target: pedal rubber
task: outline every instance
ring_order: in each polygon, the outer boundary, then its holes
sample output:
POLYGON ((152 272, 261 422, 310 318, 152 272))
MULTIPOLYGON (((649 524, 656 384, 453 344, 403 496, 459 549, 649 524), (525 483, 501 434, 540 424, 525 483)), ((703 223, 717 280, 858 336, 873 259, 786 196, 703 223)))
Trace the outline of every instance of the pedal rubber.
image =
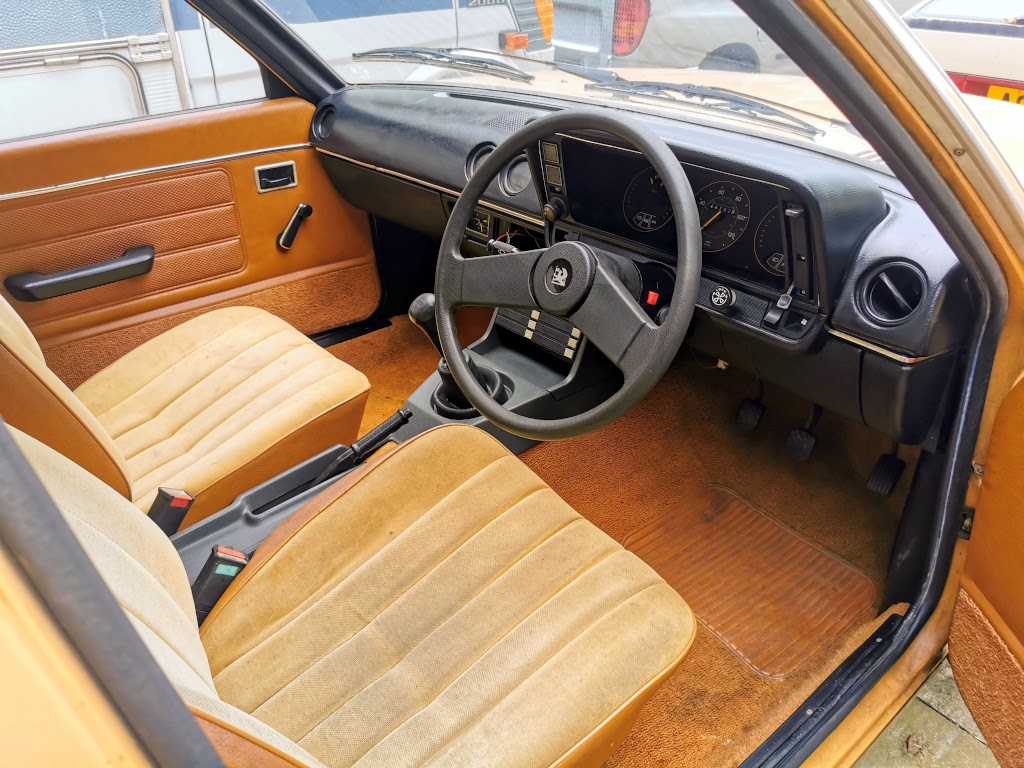
POLYGON ((805 462, 810 458, 816 443, 816 435, 808 430, 799 428, 795 428, 790 432, 786 442, 786 447, 787 453, 792 460, 798 462, 805 462))
POLYGON ((874 466, 867 482, 867 489, 873 493, 886 497, 890 496, 895 489, 906 466, 905 462, 896 455, 891 453, 887 453, 879 456, 874 466))
POLYGON ((758 425, 766 410, 764 404, 760 401, 747 398, 742 400, 737 410, 736 417, 737 426, 744 431, 753 431, 758 425))

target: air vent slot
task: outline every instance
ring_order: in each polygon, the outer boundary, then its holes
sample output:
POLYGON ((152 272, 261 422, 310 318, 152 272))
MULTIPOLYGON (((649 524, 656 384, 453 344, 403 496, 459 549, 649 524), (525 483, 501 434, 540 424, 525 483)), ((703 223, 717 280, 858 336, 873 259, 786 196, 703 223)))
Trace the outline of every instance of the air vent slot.
POLYGON ((892 326, 905 322, 923 303, 927 292, 927 281, 921 270, 913 263, 900 261, 883 264, 869 272, 862 281, 861 292, 861 300, 862 308, 871 320, 881 325, 892 326))
POLYGON ((474 148, 468 155, 466 163, 465 172, 467 180, 471 178, 482 163, 495 149, 495 145, 490 143, 484 143, 474 148))

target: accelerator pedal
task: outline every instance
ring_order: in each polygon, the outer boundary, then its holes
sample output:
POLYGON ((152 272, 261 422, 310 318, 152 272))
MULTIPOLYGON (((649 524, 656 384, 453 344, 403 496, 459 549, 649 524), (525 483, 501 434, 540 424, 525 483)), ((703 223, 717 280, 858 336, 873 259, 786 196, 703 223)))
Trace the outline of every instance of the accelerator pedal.
POLYGON ((888 497, 893 493, 906 466, 905 462, 898 457, 898 444, 894 444, 892 451, 879 456, 872 470, 867 483, 867 487, 869 491, 884 497, 888 497))

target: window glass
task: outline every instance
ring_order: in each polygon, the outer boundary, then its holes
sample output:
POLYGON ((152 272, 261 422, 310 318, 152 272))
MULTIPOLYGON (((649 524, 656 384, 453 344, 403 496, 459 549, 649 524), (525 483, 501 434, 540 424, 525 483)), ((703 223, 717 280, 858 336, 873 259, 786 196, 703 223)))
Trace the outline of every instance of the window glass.
POLYGON ((263 97, 264 91, 256 61, 181 0, 37 0, 0 0, 0 141, 263 97))

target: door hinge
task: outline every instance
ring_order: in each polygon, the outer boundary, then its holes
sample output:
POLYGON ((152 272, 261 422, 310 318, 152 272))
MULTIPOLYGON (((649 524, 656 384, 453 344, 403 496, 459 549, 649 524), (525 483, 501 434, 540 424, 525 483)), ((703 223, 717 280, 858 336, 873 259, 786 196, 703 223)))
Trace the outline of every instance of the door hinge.
POLYGON ((129 57, 135 63, 164 60, 173 57, 168 33, 159 33, 154 35, 142 36, 131 36, 127 38, 129 57))
POLYGON ((973 523, 975 515, 975 509, 972 507, 966 507, 961 513, 961 523, 957 534, 959 538, 970 539, 973 527, 973 523))

